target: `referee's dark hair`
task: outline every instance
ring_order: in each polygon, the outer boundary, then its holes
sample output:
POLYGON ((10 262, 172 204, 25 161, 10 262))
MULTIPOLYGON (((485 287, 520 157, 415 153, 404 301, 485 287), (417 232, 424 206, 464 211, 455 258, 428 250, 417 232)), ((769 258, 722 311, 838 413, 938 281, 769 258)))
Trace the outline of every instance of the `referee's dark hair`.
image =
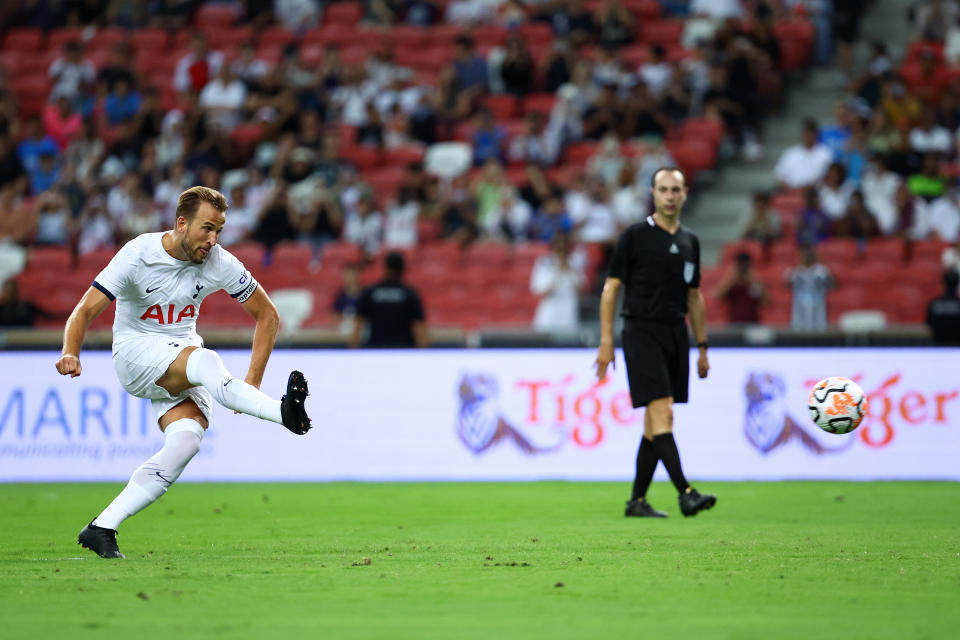
POLYGON ((655 187, 656 179, 659 173, 666 171, 674 171, 678 172, 683 176, 684 186, 687 187, 687 179, 685 173, 679 168, 675 166, 666 166, 658 169, 652 174, 651 181, 651 188, 655 187))
POLYGON ((384 263, 388 274, 398 279, 403 276, 405 269, 405 262, 403 254, 399 252, 389 252, 385 258, 384 263))

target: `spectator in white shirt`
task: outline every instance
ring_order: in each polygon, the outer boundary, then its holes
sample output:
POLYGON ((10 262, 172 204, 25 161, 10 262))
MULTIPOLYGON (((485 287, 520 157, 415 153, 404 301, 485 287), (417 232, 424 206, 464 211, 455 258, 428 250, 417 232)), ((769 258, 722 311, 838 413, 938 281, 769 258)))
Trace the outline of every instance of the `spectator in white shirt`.
POLYGON ((96 69, 92 62, 83 58, 83 52, 81 44, 76 41, 69 41, 64 47, 64 56, 53 61, 48 70, 48 74, 53 84, 51 97, 65 97, 74 102, 78 100, 85 91, 92 86, 96 78, 96 69))
POLYGON ((302 32, 318 25, 320 14, 320 3, 316 0, 273 0, 273 13, 277 20, 286 28, 292 31, 302 32))
POLYGON ((584 206, 567 208, 579 241, 585 243, 598 243, 609 244, 615 240, 617 231, 616 219, 610 205, 607 189, 604 183, 599 178, 589 177, 586 184, 587 190, 587 201, 584 206))
POLYGON ((896 196, 901 180, 897 174, 887 169, 882 157, 874 155, 870 159, 867 169, 862 178, 862 190, 867 210, 876 219, 882 234, 887 235, 894 233, 899 225, 899 212, 896 203, 896 196))
POLYGON ((689 5, 689 11, 691 15, 696 15, 705 16, 719 20, 724 20, 730 18, 738 19, 743 17, 743 8, 740 0, 690 0, 689 5))
POLYGON ((813 185, 823 177, 833 160, 833 155, 829 148, 817 142, 818 126, 815 120, 808 120, 804 122, 802 143, 788 148, 782 153, 774 169, 775 176, 780 184, 789 188, 801 188, 813 185))
POLYGON ((845 216, 855 186, 846 180, 846 168, 840 163, 832 163, 829 167, 819 190, 821 209, 831 221, 836 222, 845 216))
POLYGON ((200 92, 204 87, 217 73, 223 63, 223 55, 216 51, 208 51, 206 41, 203 35, 196 34, 191 37, 190 44, 190 51, 179 60, 174 72, 173 87, 178 91, 185 92, 189 91, 200 92))
POLYGON ((571 251, 572 244, 569 234, 557 233, 551 243, 551 253, 537 259, 531 272, 530 289, 533 294, 540 298, 534 317, 533 324, 534 329, 542 331, 573 331, 579 327, 578 298, 585 281, 582 262, 571 251))
POLYGON ((263 60, 256 58, 256 53, 252 43, 246 43, 241 47, 240 57, 234 61, 230 66, 231 70, 236 78, 243 82, 249 89, 258 87, 261 79, 271 70, 271 66, 263 60))
POLYGON ((376 208, 376 202, 374 196, 369 193, 364 193, 359 197, 353 210, 347 214, 343 232, 343 239, 360 247, 369 255, 376 254, 381 244, 384 229, 383 216, 376 208))
POLYGON ((501 192, 500 202, 494 207, 484 221, 484 227, 481 231, 487 236, 497 238, 505 237, 514 242, 521 242, 527 239, 532 216, 532 208, 529 203, 519 197, 515 188, 504 188, 501 192))
POLYGON ((494 4, 484 0, 452 0, 447 7, 446 14, 446 22, 458 25, 474 25, 487 23, 491 21, 494 15, 494 4))
POLYGON ((933 235, 938 239, 949 242, 955 242, 960 235, 960 208, 958 208, 958 192, 955 190, 933 201, 926 209, 921 233, 927 236, 933 235))
POLYGON ((632 162, 628 162, 621 167, 617 191, 613 194, 612 207, 620 233, 627 227, 643 218, 649 207, 649 197, 650 189, 636 184, 635 179, 636 169, 632 162))
POLYGON ((419 203, 407 189, 400 192, 401 201, 391 203, 388 207, 384 227, 384 246, 391 248, 411 248, 416 246, 418 241, 418 220, 420 209, 419 203))
POLYGON ((604 181, 608 186, 613 187, 617 185, 625 159, 621 156, 619 139, 615 133, 609 132, 603 138, 599 146, 597 153, 590 157, 587 163, 587 174, 598 177, 604 181))
POLYGON ((200 94, 199 103, 207 112, 209 122, 218 126, 229 132, 235 127, 239 120, 241 111, 245 101, 247 92, 246 87, 241 81, 235 78, 229 66, 223 64, 215 78, 206 85, 200 94))
POLYGON ((672 67, 666 60, 665 50, 661 45, 657 44, 651 48, 651 57, 650 61, 640 66, 639 71, 640 77, 646 85, 651 94, 655 97, 659 97, 669 84, 672 76, 672 67))
POLYGON ((912 150, 919 153, 935 152, 945 154, 950 152, 953 141, 950 132, 936 122, 936 114, 933 108, 928 106, 924 110, 921 122, 909 131, 909 143, 912 150))
POLYGON ((246 196, 246 192, 243 184, 236 184, 230 190, 230 205, 229 209, 230 223, 224 227, 219 238, 220 245, 227 247, 248 240, 259 221, 258 210, 253 207, 246 196))
POLYGON ((527 115, 525 122, 526 130, 511 140, 508 151, 508 156, 511 161, 516 163, 535 164, 542 166, 550 166, 555 162, 559 154, 562 141, 562 132, 559 122, 547 124, 544 115, 540 113, 532 113, 527 115))

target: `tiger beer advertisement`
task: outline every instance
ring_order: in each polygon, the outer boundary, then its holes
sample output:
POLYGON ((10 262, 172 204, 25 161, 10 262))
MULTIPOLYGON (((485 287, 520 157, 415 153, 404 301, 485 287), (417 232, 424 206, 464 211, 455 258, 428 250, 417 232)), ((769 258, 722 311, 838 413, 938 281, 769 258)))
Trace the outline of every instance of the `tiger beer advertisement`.
MULTIPOLYGON (((200 452, 181 477, 183 481, 256 481, 345 480, 380 481, 529 480, 545 479, 629 481, 643 424, 643 412, 632 408, 621 351, 605 384, 597 384, 593 370, 594 349, 532 349, 522 350, 381 351, 281 350, 272 355, 261 389, 279 399, 290 369, 302 369, 311 385, 307 406, 315 428, 305 436, 295 436, 280 426, 216 407, 200 452)), ((711 372, 706 381, 690 376, 690 403, 675 407, 675 433, 687 475, 694 480, 873 479, 960 479, 960 349, 717 349, 710 350, 711 372), (867 396, 867 414, 859 429, 843 436, 827 433, 813 425, 807 409, 810 387, 827 376, 845 376, 857 382, 867 396)), ((82 353, 83 375, 72 380, 55 373, 56 352, 0 353, 0 481, 122 481, 163 443, 150 402, 129 396, 117 382, 109 352, 82 353)), ((248 367, 249 352, 227 351, 221 353, 228 369, 241 378, 248 367)))

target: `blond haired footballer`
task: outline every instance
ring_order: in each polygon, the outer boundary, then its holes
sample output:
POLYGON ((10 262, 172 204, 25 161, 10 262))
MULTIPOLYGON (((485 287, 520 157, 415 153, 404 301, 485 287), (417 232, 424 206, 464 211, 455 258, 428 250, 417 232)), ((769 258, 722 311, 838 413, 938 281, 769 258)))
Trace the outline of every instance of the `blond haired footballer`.
POLYGON ((61 375, 81 376, 80 350, 88 326, 113 300, 117 301, 112 348, 114 368, 124 389, 135 397, 150 399, 165 440, 163 447, 135 471, 123 491, 79 533, 78 543, 105 558, 124 558, 115 540, 119 524, 160 498, 197 453, 209 423, 213 400, 232 410, 281 424, 295 434, 304 434, 311 428, 304 404, 309 391, 303 373, 294 371, 289 374, 286 394, 277 401, 258 390, 280 325, 277 311, 267 294, 239 260, 216 243, 226 220, 227 203, 221 192, 197 185, 179 194, 175 227, 171 231, 143 234, 126 243, 96 278, 66 321, 62 354, 55 367, 61 375), (205 348, 195 326, 203 298, 221 289, 235 298, 256 321, 250 366, 243 381, 230 375, 216 352, 205 348))

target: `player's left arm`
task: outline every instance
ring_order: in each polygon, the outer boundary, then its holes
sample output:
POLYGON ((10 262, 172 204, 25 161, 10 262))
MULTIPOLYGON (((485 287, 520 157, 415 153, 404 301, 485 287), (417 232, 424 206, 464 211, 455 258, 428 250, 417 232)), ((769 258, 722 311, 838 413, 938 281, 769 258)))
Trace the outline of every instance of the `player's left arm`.
POLYGON ((279 316, 276 308, 262 286, 258 286, 248 299, 242 303, 243 308, 254 318, 256 323, 252 346, 251 360, 245 382, 259 388, 263 377, 268 360, 273 349, 279 326, 279 316))
POLYGON ((705 331, 705 303, 700 287, 692 288, 688 289, 687 298, 688 310, 691 328, 693 332, 695 340, 698 345, 699 356, 697 365, 698 369, 698 374, 700 378, 706 378, 709 370, 709 366, 706 343, 707 339, 705 331))

